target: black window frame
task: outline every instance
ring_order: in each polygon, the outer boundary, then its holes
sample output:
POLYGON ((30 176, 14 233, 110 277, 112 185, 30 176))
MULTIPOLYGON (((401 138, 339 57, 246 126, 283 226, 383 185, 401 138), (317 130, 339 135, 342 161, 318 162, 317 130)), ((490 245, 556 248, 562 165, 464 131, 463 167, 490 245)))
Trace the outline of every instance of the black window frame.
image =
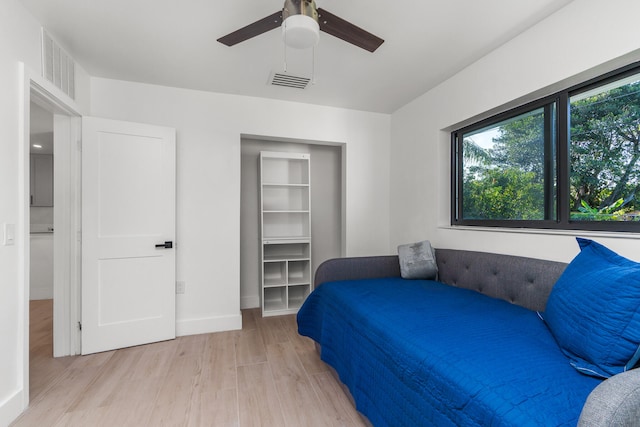
POLYGON ((640 232, 640 222, 622 221, 602 221, 570 220, 570 213, 570 101, 571 97, 632 75, 640 73, 640 61, 602 75, 566 89, 498 114, 451 132, 451 197, 450 222, 452 226, 469 226, 567 230, 627 232, 640 232), (462 135, 484 128, 527 113, 545 107, 545 220, 521 220, 465 219, 461 217, 463 206, 462 189, 463 176, 462 135), (555 123, 551 123, 548 108, 555 103, 555 123), (553 142, 551 136, 555 136, 555 157, 549 151, 553 142), (551 190, 555 183, 556 188, 555 201, 551 190), (549 218, 555 209, 556 218, 549 218))

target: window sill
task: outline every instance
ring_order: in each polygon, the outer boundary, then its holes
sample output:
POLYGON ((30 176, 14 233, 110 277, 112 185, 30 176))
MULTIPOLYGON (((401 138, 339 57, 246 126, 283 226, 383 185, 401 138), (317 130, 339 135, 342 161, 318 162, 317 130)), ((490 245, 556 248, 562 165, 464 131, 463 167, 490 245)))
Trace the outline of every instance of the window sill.
POLYGON ((440 225, 437 229, 459 231, 472 231, 498 233, 525 234, 545 235, 564 236, 574 236, 591 237, 612 238, 625 239, 640 240, 640 233, 630 232, 593 231, 589 230, 571 230, 549 229, 519 228, 495 227, 440 225))

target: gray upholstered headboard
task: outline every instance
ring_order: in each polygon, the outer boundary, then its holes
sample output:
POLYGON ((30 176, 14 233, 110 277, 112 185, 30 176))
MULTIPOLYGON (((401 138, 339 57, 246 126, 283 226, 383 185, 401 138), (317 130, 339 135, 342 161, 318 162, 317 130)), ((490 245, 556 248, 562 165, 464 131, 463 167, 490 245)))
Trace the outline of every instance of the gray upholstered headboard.
MULTIPOLYGON (((553 286, 566 267, 565 263, 523 257, 471 251, 446 249, 436 249, 436 259, 439 271, 439 280, 450 285, 475 290, 493 297, 500 298, 533 310, 544 310, 548 296, 553 286)), ((315 278, 315 287, 329 281, 401 276, 397 255, 383 256, 348 258, 339 258, 326 261, 317 268, 315 278)))
POLYGON ((471 251, 443 249, 436 249, 436 259, 439 270, 439 280, 450 285, 476 290, 490 296, 503 299, 515 304, 534 310, 544 310, 549 295, 553 286, 566 267, 566 263, 524 257, 471 251))

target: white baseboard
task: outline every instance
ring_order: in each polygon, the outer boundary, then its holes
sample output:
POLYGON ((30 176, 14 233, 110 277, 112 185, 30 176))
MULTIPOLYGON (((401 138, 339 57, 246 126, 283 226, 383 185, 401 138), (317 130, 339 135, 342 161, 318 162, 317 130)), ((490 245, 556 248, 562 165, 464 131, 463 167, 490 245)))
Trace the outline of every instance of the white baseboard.
POLYGON ((240 313, 236 315, 212 317, 205 318, 176 320, 176 336, 182 336, 218 332, 242 329, 242 317, 240 313))
POLYGON ((34 287, 30 289, 30 294, 29 296, 30 300, 38 300, 53 299, 53 288, 38 287, 34 287))
POLYGON ((23 407, 24 397, 24 389, 16 392, 5 400, 0 403, 0 426, 8 426, 12 422, 22 413, 25 408, 23 407))
POLYGON ((240 298, 240 308, 243 309, 259 308, 260 306, 260 300, 259 295, 254 295, 256 296, 245 296, 240 298))

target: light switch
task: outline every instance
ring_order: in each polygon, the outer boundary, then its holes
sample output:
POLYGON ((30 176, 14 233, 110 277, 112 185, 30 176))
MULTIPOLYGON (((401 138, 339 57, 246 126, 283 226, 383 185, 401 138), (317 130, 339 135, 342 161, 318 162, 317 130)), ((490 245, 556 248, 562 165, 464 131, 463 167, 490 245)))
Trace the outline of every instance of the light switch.
POLYGON ((9 246, 14 245, 15 241, 15 224, 11 224, 5 223, 3 225, 3 245, 5 246, 9 246))

